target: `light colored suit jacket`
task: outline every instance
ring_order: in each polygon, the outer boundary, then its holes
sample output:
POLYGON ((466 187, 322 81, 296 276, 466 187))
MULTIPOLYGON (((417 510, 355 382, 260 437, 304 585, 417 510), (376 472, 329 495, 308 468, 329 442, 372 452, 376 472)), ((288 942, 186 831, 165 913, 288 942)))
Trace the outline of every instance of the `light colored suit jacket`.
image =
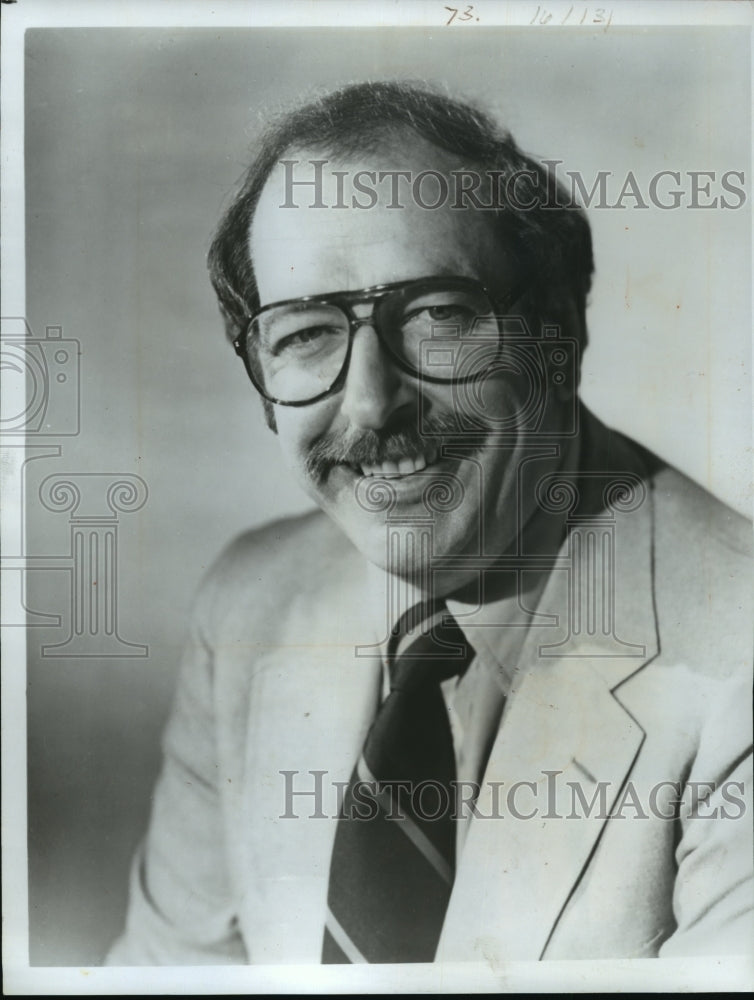
MULTIPOLYGON (((581 487, 602 489, 606 470, 627 474, 635 494, 606 493, 596 519, 575 517, 527 637, 486 770, 478 804, 460 859, 436 961, 673 956, 750 951, 753 931, 751 740, 751 590, 748 523, 676 471, 591 419, 581 487), (517 782, 513 812, 505 796, 517 782), (589 546, 601 556, 583 564, 589 546), (603 612, 589 618, 596 599, 603 612)), ((277 523, 239 538, 219 560, 200 593, 172 716, 165 737, 165 764, 155 795, 150 829, 134 863, 127 927, 108 958, 109 964, 319 963, 335 816, 334 794, 325 798, 325 818, 312 817, 314 798, 294 796, 295 819, 286 817, 284 772, 292 772, 295 791, 347 781, 380 698, 380 661, 355 656, 355 647, 379 639, 365 601, 365 562, 330 521, 319 513, 277 523)))

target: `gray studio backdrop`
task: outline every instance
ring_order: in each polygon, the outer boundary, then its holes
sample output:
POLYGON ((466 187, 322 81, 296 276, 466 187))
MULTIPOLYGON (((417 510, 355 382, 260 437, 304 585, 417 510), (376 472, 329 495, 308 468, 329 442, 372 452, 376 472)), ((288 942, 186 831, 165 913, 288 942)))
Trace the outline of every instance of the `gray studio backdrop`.
MULTIPOLYGON (((52 368, 66 379, 49 382, 60 436, 31 434, 26 473, 27 553, 39 557, 28 577, 28 604, 36 616, 28 641, 28 722, 30 942, 33 965, 96 965, 123 920, 129 859, 147 819, 164 723, 193 592, 204 569, 236 531, 309 506, 278 460, 275 439, 263 426, 260 406, 224 337, 203 263, 211 234, 265 113, 316 89, 367 77, 428 79, 480 102, 506 121, 525 150, 558 159, 591 184, 599 169, 649 178, 659 170, 744 171, 749 179, 748 43, 745 31, 674 29, 605 31, 292 29, 288 30, 31 30, 26 37, 27 320, 52 368), (90 587, 103 566, 118 579, 108 607, 91 606, 90 587)), ((749 418, 749 203, 738 210, 591 210, 597 263, 582 391, 601 417, 638 437, 739 509, 747 509, 749 418)))

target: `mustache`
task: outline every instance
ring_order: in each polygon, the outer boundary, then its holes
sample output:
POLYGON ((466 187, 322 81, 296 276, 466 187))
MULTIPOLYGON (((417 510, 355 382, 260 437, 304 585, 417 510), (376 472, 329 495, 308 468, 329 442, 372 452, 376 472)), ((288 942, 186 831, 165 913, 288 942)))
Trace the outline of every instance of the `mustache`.
POLYGON ((431 450, 440 452, 445 438, 452 437, 454 452, 461 450, 471 454, 479 449, 479 438, 491 433, 491 428, 481 427, 476 432, 474 441, 468 441, 466 448, 459 436, 462 432, 454 416, 441 414, 423 418, 419 429, 417 415, 377 430, 351 430, 339 433, 327 431, 311 445, 305 460, 306 473, 319 483, 323 482, 334 466, 342 464, 354 466, 377 465, 406 457, 415 458, 431 450))

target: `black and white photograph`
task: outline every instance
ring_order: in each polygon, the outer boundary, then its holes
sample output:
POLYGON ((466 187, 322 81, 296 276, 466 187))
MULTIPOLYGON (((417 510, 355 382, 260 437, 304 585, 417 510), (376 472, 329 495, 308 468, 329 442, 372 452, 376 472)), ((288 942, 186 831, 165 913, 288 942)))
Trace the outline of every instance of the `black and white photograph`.
POLYGON ((751 5, 734 3, 325 3, 21 1, 3 4, 2 321, 3 968, 6 994, 746 991, 754 987, 754 892, 751 286, 751 5))

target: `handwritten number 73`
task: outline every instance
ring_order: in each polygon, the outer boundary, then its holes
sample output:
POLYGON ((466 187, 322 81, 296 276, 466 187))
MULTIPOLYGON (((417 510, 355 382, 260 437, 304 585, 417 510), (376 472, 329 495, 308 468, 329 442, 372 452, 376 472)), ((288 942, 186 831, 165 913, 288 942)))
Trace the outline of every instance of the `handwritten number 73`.
POLYGON ((474 15, 474 5, 468 5, 461 13, 459 8, 453 8, 446 6, 443 8, 450 13, 450 16, 445 25, 451 24, 456 19, 460 22, 466 22, 472 20, 478 21, 480 19, 474 15))

